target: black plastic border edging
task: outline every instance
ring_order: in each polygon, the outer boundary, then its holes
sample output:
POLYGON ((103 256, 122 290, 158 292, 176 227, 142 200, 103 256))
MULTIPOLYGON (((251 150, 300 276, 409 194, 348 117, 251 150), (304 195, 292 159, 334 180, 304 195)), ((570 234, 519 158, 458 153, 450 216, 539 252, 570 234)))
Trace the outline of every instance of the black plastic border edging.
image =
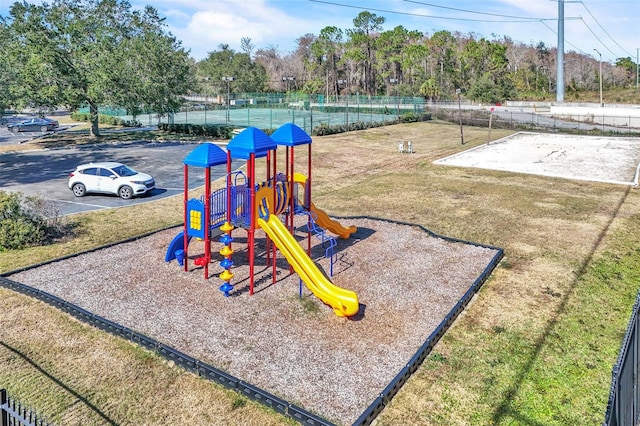
MULTIPOLYGON (((41 300, 77 318, 111 334, 124 338, 155 352, 185 369, 203 378, 217 383, 229 389, 235 390, 268 407, 305 425, 335 426, 334 424, 250 384, 242 381, 226 373, 144 335, 87 311, 53 295, 6 278, 6 276, 51 263, 113 246, 119 244, 134 241, 164 230, 175 228, 181 225, 175 225, 169 227, 89 250, 5 273, 0 274, 0 286, 4 287, 41 300)), ((481 274, 403 368, 365 410, 352 426, 369 425, 377 417, 405 383, 424 361, 436 344, 472 299, 505 255, 502 248, 439 235, 420 225, 399 221, 363 216, 331 216, 340 219, 367 219, 418 228, 430 235, 450 242, 461 243, 496 250, 496 254, 481 274)))
POLYGON ((420 225, 385 219, 373 218, 366 216, 357 216, 341 217, 333 216, 339 219, 368 219, 408 226, 416 227, 436 238, 440 238, 447 241, 466 244, 496 250, 497 252, 487 266, 443 320, 416 352, 410 360, 353 424, 353 426, 370 425, 406 382, 412 374, 416 372, 436 344, 466 307, 473 297, 477 293, 504 256, 504 250, 498 247, 480 244, 463 240, 439 235, 420 225))
POLYGON ((0 286, 37 299, 65 312, 76 318, 97 328, 140 345, 173 362, 184 369, 205 379, 219 384, 226 388, 234 390, 253 400, 269 407, 283 415, 291 418, 305 425, 335 426, 334 424, 301 408, 248 383, 242 381, 216 368, 142 334, 85 310, 58 297, 7 278, 0 274, 0 286))

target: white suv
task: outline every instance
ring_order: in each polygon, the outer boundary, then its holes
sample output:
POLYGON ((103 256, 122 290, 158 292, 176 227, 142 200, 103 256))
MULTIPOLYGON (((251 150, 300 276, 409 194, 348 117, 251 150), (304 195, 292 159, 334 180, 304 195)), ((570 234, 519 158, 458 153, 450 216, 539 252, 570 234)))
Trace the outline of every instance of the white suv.
POLYGON ((154 178, 147 174, 140 173, 123 164, 115 162, 99 162, 80 165, 69 175, 69 179, 68 186, 72 191, 76 197, 81 197, 88 193, 104 193, 117 195, 124 199, 129 199, 135 196, 144 194, 156 188, 154 178))

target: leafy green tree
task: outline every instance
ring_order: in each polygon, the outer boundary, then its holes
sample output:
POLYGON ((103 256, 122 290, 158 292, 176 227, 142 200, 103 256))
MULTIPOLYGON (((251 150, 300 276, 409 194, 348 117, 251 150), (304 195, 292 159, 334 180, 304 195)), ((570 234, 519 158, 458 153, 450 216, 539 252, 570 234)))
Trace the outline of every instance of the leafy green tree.
POLYGON ((325 81, 326 85, 327 96, 331 94, 338 93, 338 83, 339 65, 342 61, 344 53, 343 30, 333 26, 329 26, 322 29, 317 39, 312 42, 310 46, 310 51, 312 59, 307 64, 308 68, 316 72, 317 81, 310 86, 306 86, 305 90, 309 90, 315 87, 322 87, 319 81, 325 81), (330 86, 332 89, 330 94, 329 91, 330 86))
POLYGON ((236 52, 227 45, 222 43, 217 51, 209 52, 208 57, 197 63, 198 70, 198 74, 204 77, 207 81, 208 86, 219 93, 227 93, 227 83, 229 83, 232 92, 260 92, 266 89, 267 75, 264 67, 256 62, 252 61, 249 54, 236 52), (232 77, 235 79, 231 83, 222 79, 228 77, 232 77))
POLYGON ((375 59, 375 39, 382 30, 386 19, 366 11, 362 11, 353 21, 355 27, 346 31, 350 39, 347 44, 347 50, 344 58, 351 60, 362 67, 362 86, 365 93, 375 94, 376 90, 375 59))
POLYGON ((618 58, 615 63, 615 66, 624 70, 625 83, 628 84, 634 81, 637 77, 637 64, 633 62, 633 61, 629 56, 624 58, 618 58))
POLYGON ((477 41, 471 39, 463 49, 462 58, 464 77, 471 87, 467 92, 467 96, 476 100, 488 102, 494 102, 503 101, 513 95, 513 85, 507 74, 508 68, 508 60, 505 54, 506 50, 506 46, 498 43, 491 42, 483 38, 477 41))
POLYGON ((386 92, 390 93, 392 89, 389 85, 390 79, 397 79, 395 89, 402 90, 403 95, 412 95, 419 91, 419 85, 427 78, 425 69, 428 56, 428 50, 424 42, 422 33, 418 31, 410 31, 401 26, 397 26, 392 30, 382 32, 375 42, 375 64, 379 85, 386 86, 386 92))
MULTIPOLYGON (((11 50, 3 48, 0 51, 0 114, 6 109, 15 104, 15 100, 14 96, 11 92, 10 88, 15 87, 14 81, 15 79, 15 65, 11 63, 11 50)), ((0 15, 0 40, 2 40, 4 45, 8 45, 10 36, 5 20, 0 15)))
POLYGON ((502 102, 508 99, 512 99, 517 95, 512 82, 508 79, 497 83, 488 71, 481 76, 473 81, 470 88, 466 91, 466 96, 471 99, 481 102, 488 103, 495 103, 502 102))
POLYGON ((165 29, 164 21, 151 6, 135 11, 126 0, 55 0, 50 4, 13 3, 6 21, 11 48, 15 55, 12 62, 17 65, 17 83, 20 87, 18 96, 22 104, 52 108, 58 105, 66 105, 74 109, 88 104, 91 118, 91 135, 99 136, 98 111, 100 105, 123 105, 133 109, 146 105, 169 109, 179 102, 179 96, 194 82, 189 77, 188 55, 165 29), (136 84, 142 76, 143 84, 136 84))
POLYGON ((448 31, 442 30, 434 33, 428 41, 429 50, 432 54, 432 61, 429 66, 431 75, 436 77, 440 90, 440 94, 453 94, 456 87, 454 82, 457 74, 456 65, 458 61, 455 48, 456 42, 456 38, 448 31))
POLYGON ((439 99, 439 87, 436 81, 435 77, 431 77, 422 83, 419 90, 421 95, 427 98, 431 101, 439 99))
POLYGON ((423 33, 419 31, 409 31, 406 35, 407 37, 402 50, 401 65, 403 72, 403 80, 412 82, 414 85, 418 85, 425 81, 428 77, 427 68, 428 58, 430 53, 423 33))
POLYGON ((161 23, 163 19, 158 16, 155 10, 150 8, 142 15, 137 15, 133 17, 135 25, 138 29, 135 36, 123 40, 121 44, 122 60, 114 65, 119 71, 116 77, 118 87, 129 89, 115 92, 113 96, 113 101, 116 105, 126 107, 130 114, 134 115, 143 111, 156 111, 160 116, 177 110, 182 102, 180 97, 196 86, 195 65, 193 61, 173 36, 164 33, 161 23))

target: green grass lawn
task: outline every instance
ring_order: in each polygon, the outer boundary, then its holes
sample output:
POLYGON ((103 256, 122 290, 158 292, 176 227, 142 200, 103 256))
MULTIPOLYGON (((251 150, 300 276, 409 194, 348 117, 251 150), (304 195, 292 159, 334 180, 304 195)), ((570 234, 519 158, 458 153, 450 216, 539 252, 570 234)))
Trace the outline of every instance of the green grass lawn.
MULTIPOLYGON (((614 366, 640 282, 640 198, 635 189, 621 186, 475 169, 436 166, 431 161, 487 142, 487 129, 465 127, 465 145, 461 147, 459 126, 428 122, 397 125, 318 138, 313 141, 313 201, 332 215, 365 215, 419 224, 442 235, 503 247, 506 256, 465 312, 459 317, 415 375, 411 377, 378 418, 377 425, 596 425, 603 421, 614 366), (412 140, 415 154, 397 154, 397 142, 412 140)), ((0 386, 7 387, 14 396, 42 412, 56 424, 285 424, 291 421, 227 390, 202 380, 147 351, 85 325, 48 306, 27 297, 0 288, 0 386)), ((72 216, 77 236, 53 245, 0 254, 0 272, 24 266, 177 224, 183 216, 180 196, 131 207, 72 216), (144 222, 129 221, 144 214, 144 222)), ((511 132, 493 129, 493 140, 511 132)), ((296 161, 305 164, 304 152, 296 161)))

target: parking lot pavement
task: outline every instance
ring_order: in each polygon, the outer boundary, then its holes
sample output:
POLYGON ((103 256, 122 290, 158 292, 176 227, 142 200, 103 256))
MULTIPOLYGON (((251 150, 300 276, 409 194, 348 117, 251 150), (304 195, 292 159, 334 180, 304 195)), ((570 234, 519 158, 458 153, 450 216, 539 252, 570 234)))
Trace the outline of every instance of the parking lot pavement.
MULTIPOLYGON (((100 209, 126 206, 155 200, 183 193, 184 187, 183 158, 196 147, 196 143, 176 143, 132 142, 119 144, 95 145, 64 149, 24 151, 20 152, 0 153, 0 190, 24 193, 26 195, 38 195, 55 203, 61 215, 100 209), (104 195, 89 195, 78 198, 68 188, 68 175, 79 164, 99 161, 116 161, 124 163, 140 171, 152 175, 156 181, 156 189, 146 196, 125 200, 116 196, 104 195)), ((189 171, 189 189, 204 185, 204 170, 196 168, 189 171)), ((211 169, 212 180, 226 175, 226 164, 211 169)), ((234 170, 244 164, 242 161, 233 163, 234 170)))
MULTIPOLYGON (((0 125, 0 145, 6 145, 21 144, 40 137, 46 134, 53 133, 51 132, 20 132, 14 133, 8 130, 7 125, 5 124, 0 125)), ((22 115, 24 116, 6 117, 8 123, 11 123, 21 121, 30 118, 30 116, 22 115)), ((63 131, 71 127, 70 125, 61 125, 54 131, 56 132, 63 131)))

